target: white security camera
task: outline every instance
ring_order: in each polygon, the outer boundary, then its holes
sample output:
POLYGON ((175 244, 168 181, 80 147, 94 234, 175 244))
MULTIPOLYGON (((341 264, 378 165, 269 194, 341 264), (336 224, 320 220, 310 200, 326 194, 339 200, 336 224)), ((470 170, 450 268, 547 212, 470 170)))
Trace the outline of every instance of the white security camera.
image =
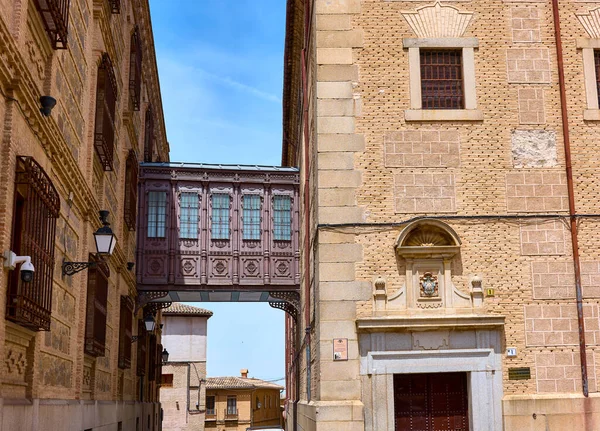
POLYGON ((35 269, 31 261, 31 256, 18 256, 12 251, 9 250, 4 252, 4 267, 9 268, 9 270, 14 270, 17 264, 22 263, 20 270, 20 274, 22 282, 28 283, 32 281, 33 279, 35 269))

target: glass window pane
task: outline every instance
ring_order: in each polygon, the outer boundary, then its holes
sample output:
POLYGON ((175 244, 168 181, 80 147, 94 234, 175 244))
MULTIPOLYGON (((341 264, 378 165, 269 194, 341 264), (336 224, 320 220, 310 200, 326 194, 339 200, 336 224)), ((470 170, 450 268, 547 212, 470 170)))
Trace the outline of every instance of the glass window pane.
POLYGON ((166 192, 149 192, 148 199, 148 237, 165 238, 166 222, 166 192))
POLYGON ((274 196, 273 206, 274 228, 273 236, 275 240, 287 241, 291 240, 291 196, 279 196, 274 196))
POLYGON ((212 239, 229 239, 229 209, 230 199, 228 194, 212 194, 212 204, 211 235, 212 239))
POLYGON ((193 239, 198 239, 198 212, 199 202, 197 193, 186 192, 180 194, 180 238, 193 239))
POLYGON ((243 240, 260 240, 260 227, 261 229, 260 220, 260 196, 256 195, 244 195, 242 204, 243 206, 243 240))

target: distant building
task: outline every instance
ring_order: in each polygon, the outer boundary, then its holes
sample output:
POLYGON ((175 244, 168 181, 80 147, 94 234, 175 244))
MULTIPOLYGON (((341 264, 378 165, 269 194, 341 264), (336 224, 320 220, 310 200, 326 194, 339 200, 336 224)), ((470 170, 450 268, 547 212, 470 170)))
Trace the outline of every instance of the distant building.
POLYGON ((213 377, 207 379, 206 388, 206 413, 205 428, 219 430, 223 429, 245 431, 247 427, 258 426, 276 426, 283 423, 280 405, 280 393, 284 388, 279 385, 259 379, 248 378, 248 369, 241 369, 241 377, 213 377))
POLYGON ((203 383, 206 377, 207 323, 213 313, 208 310, 179 303, 175 303, 163 311, 163 324, 162 338, 165 349, 169 352, 169 360, 163 367, 163 372, 161 379, 160 397, 163 410, 163 429, 171 431, 196 430, 204 430, 205 390, 203 383))

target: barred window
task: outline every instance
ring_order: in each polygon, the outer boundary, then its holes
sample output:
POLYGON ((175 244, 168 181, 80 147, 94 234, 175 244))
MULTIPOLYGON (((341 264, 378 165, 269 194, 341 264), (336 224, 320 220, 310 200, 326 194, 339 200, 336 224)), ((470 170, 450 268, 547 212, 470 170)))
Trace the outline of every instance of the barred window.
POLYGON ((166 222, 166 192, 148 192, 148 238, 165 238, 166 222))
POLYGON ((440 50, 420 49, 421 86, 422 102, 422 109, 464 109, 464 104, 463 75, 462 66, 462 50, 440 50))
POLYGON ((86 316, 85 341, 84 349, 85 353, 95 357, 104 356, 105 352, 108 288, 108 280, 110 276, 110 271, 108 265, 91 253, 89 256, 89 260, 96 263, 88 269, 87 297, 86 316))
POLYGON ((129 82, 129 93, 132 105, 134 111, 140 111, 141 94, 142 58, 143 54, 138 26, 136 26, 130 40, 130 59, 129 82))
POLYGON ((136 224, 137 209, 138 173, 138 164, 137 157, 134 150, 130 150, 126 161, 125 182, 124 211, 124 218, 127 226, 130 231, 135 230, 136 224))
POLYGON ((274 240, 285 241, 291 240, 291 196, 275 195, 273 201, 273 209, 274 229, 273 236, 274 240))
POLYGON ((145 118, 145 124, 144 147, 144 162, 153 162, 154 142, 154 120, 152 110, 150 106, 146 111, 145 118))
POLYGON ((59 196, 47 174, 32 157, 17 156, 16 169, 11 249, 18 255, 31 257, 31 261, 35 268, 35 273, 32 281, 28 283, 21 282, 19 270, 8 272, 8 284, 6 318, 34 331, 45 331, 50 330, 52 299, 52 285, 53 281, 56 222, 60 212, 60 201, 59 196))
POLYGON ((243 240, 260 240, 261 221, 260 204, 261 199, 259 195, 243 195, 243 200, 242 204, 243 208, 243 240))
POLYGON ((119 345, 118 364, 119 368, 126 369, 131 368, 132 338, 132 332, 133 310, 134 308, 132 299, 128 296, 121 296, 120 301, 119 337, 119 345))
POLYGON ((42 21, 45 29, 49 37, 53 49, 67 49, 68 24, 69 12, 69 0, 34 0, 36 6, 41 15, 42 21))
POLYGON ((198 239, 198 218, 199 202, 197 193, 185 192, 180 194, 180 238, 193 239, 198 239))
POLYGON ((138 337, 136 342, 137 346, 137 367, 136 372, 137 376, 144 376, 146 373, 146 365, 147 337, 147 333, 143 319, 138 321, 138 328, 137 337, 138 337))
POLYGON ((227 194, 212 194, 212 202, 211 235, 212 239, 229 239, 229 218, 230 196, 227 194))
POLYGON ((96 97, 96 101, 94 143, 94 147, 101 163, 105 171, 111 171, 113 167, 115 132, 115 114, 117 94, 117 84, 113 68, 112 63, 107 53, 104 53, 98 70, 96 97))

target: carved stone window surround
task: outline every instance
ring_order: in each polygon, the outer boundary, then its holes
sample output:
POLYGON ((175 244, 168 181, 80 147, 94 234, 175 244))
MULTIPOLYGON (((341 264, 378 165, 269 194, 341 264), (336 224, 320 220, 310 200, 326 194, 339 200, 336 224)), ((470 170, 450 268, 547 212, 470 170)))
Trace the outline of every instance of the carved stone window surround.
POLYGON ((594 51, 600 49, 600 39, 582 38, 576 39, 576 47, 582 51, 583 68, 586 98, 586 108, 584 111, 584 120, 591 121, 600 121, 600 114, 599 99, 597 89, 597 76, 595 68, 594 51))
POLYGON ((478 39, 473 37, 462 38, 403 38, 403 48, 408 49, 409 61, 410 109, 405 110, 405 121, 478 121, 483 120, 483 112, 477 108, 475 72, 474 51, 479 45, 478 39), (422 109, 421 78, 420 48, 454 49, 458 48, 462 50, 464 94, 464 103, 465 109, 422 109))

